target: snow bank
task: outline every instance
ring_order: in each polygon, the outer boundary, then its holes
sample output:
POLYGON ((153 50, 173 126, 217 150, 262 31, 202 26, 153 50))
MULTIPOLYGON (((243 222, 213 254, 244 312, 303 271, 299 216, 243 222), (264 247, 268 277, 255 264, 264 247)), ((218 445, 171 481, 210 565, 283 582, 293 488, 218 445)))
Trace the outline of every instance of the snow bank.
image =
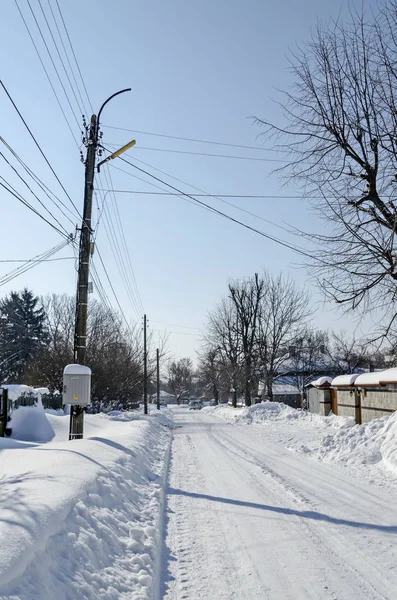
POLYGON ((249 407, 239 408, 233 408, 227 405, 203 408, 202 411, 209 413, 231 422, 243 425, 256 424, 264 424, 268 422, 277 422, 281 424, 302 423, 319 428, 325 428, 330 427, 340 429, 349 428, 354 425, 354 419, 346 417, 340 417, 332 415, 325 417, 312 413, 292 408, 283 403, 273 402, 266 401, 249 407))
POLYGON ((21 406, 12 411, 12 416, 10 426, 12 429, 12 437, 21 440, 42 443, 51 441, 54 437, 55 433, 50 423, 44 410, 41 406, 29 406, 25 407, 21 406))
MULTIPOLYGON (((40 445, 14 440, 0 440, 0 582, 0 598, 54 600, 68 600, 76 598, 116 600, 122 599, 141 600, 155 597, 158 583, 155 578, 160 560, 164 487, 171 435, 169 418, 157 414, 153 416, 116 420, 116 416, 86 415, 86 439, 67 442, 52 442, 40 445)), ((68 415, 46 415, 47 422, 55 433, 55 439, 67 435, 68 415)), ((43 412, 28 406, 20 414, 38 415, 42 425, 43 412)))
POLYGON ((201 410, 215 415, 229 421, 242 424, 260 423, 271 420, 273 421, 277 420, 287 421, 304 418, 306 413, 292 408, 282 403, 266 401, 249 407, 237 408, 233 408, 227 405, 222 405, 214 407, 206 407, 201 410))
POLYGON ((324 438, 318 448, 314 449, 305 446, 300 448, 299 451, 309 454, 318 460, 341 463, 345 465, 360 465, 382 463, 397 474, 397 412, 391 416, 380 418, 361 425, 356 425, 350 429, 324 438))

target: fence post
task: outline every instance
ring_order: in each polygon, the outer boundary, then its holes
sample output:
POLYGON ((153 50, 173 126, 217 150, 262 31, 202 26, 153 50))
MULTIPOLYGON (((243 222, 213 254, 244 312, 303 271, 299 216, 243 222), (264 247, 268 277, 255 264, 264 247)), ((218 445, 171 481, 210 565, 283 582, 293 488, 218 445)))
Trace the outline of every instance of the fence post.
POLYGON ((2 404, 1 425, 1 437, 5 437, 5 431, 7 427, 8 411, 8 390, 7 388, 3 388, 2 393, 2 404))

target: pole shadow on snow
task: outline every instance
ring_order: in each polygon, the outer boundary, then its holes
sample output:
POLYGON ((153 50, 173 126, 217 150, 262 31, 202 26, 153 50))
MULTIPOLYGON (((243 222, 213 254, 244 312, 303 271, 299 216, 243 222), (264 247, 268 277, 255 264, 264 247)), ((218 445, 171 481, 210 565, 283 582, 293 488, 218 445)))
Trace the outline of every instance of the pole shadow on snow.
POLYGON ((307 519, 326 522, 337 525, 349 526, 349 527, 380 531, 386 533, 397 534, 397 525, 381 525, 332 517, 323 513, 312 511, 303 511, 263 504, 249 502, 197 493, 187 491, 173 488, 168 488, 168 494, 185 496, 198 499, 202 499, 236 506, 240 506, 292 516, 296 516, 307 519))

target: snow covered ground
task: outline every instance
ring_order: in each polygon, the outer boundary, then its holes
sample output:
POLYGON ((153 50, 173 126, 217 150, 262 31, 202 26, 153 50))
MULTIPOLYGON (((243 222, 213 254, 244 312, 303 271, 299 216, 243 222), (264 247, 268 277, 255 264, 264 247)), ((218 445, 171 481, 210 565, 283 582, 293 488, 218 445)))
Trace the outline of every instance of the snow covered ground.
POLYGON ((348 419, 312 415, 275 403, 266 403, 249 408, 209 407, 197 412, 178 406, 148 415, 115 412, 108 415, 86 415, 84 440, 67 442, 69 417, 60 411, 45 411, 40 407, 22 407, 13 413, 13 438, 0 440, 0 600, 78 600, 82 599, 183 600, 395 600, 397 585, 397 519, 395 512, 397 493, 397 414, 357 427, 348 419))
POLYGON ((182 426, 174 431, 167 503, 167 529, 166 548, 169 558, 163 572, 163 595, 168 600, 190 599, 339 600, 392 600, 397 596, 397 548, 396 485, 383 487, 379 481, 367 481, 361 472, 334 461, 331 454, 326 462, 317 448, 331 446, 331 437, 336 435, 341 445, 357 430, 350 422, 336 418, 326 419, 274 404, 234 410, 228 407, 207 408, 193 414, 184 408, 174 409, 175 421, 182 426), (314 439, 312 450, 302 451, 302 439, 307 443, 314 439))
POLYGON ((61 412, 50 414, 38 407, 22 407, 13 413, 13 438, 0 440, 0 598, 28 600, 76 600, 81 598, 128 599, 150 599, 160 585, 157 576, 159 570, 165 475, 171 437, 170 421, 163 414, 147 417, 130 414, 86 415, 85 440, 67 442, 69 418, 61 412))

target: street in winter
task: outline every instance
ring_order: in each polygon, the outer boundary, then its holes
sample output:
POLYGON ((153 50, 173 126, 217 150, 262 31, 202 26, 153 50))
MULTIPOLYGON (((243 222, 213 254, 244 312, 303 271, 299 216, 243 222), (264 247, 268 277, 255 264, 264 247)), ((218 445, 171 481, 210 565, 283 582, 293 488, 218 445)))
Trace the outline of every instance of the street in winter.
POLYGON ((340 599, 394 599, 396 586, 397 528, 394 506, 397 493, 397 421, 394 415, 363 425, 354 425, 349 418, 313 415, 276 403, 263 403, 249 409, 222 406, 193 411, 186 406, 164 408, 159 412, 152 407, 149 415, 115 411, 106 415, 86 416, 87 437, 84 441, 66 442, 68 415, 35 407, 20 407, 14 438, 1 441, 1 502, 0 537, 8 542, 2 545, 0 556, 0 598, 17 599, 53 598, 156 599, 340 599))
POLYGON ((281 0, 271 3, 258 0, 116 0, 3 0, 0 4, 0 544, 0 600, 397 600, 397 0, 281 0))

